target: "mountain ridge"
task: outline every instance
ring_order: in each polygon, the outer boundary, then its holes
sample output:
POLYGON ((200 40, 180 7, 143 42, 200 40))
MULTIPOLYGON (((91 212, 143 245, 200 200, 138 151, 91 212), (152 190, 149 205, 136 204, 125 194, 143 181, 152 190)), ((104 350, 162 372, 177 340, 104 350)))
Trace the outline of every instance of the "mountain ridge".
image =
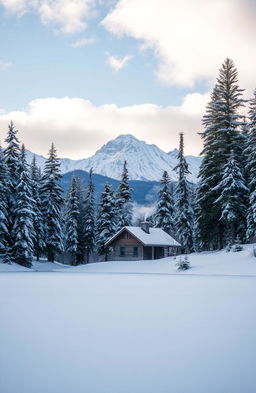
MULTIPOLYGON (((161 179, 163 171, 167 170, 172 181, 177 181, 177 174, 172 170, 177 164, 177 158, 178 150, 176 149, 167 153, 154 144, 149 144, 136 138, 130 134, 121 134, 116 138, 108 142, 95 152, 93 156, 84 159, 74 160, 67 158, 60 158, 61 165, 60 169, 63 174, 69 172, 76 170, 81 170, 88 171, 92 168, 95 173, 115 179, 119 180, 121 176, 124 161, 126 160, 130 180, 157 181, 161 179)), ((195 183, 197 180, 198 173, 202 158, 190 155, 186 157, 191 174, 188 176, 188 180, 195 183)), ((42 168, 46 159, 44 156, 35 154, 38 166, 42 168)), ((31 162, 34 154, 27 150, 28 162, 31 162)))

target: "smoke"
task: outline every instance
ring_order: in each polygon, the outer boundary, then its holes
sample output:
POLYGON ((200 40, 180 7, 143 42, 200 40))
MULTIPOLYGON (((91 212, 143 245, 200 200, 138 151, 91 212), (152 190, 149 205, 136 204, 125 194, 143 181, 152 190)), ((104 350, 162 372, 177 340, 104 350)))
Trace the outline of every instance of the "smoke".
POLYGON ((139 222, 147 220, 149 218, 155 213, 157 204, 156 203, 149 205, 146 206, 137 204, 138 203, 133 203, 133 214, 132 221, 133 225, 138 225, 139 223, 139 222))

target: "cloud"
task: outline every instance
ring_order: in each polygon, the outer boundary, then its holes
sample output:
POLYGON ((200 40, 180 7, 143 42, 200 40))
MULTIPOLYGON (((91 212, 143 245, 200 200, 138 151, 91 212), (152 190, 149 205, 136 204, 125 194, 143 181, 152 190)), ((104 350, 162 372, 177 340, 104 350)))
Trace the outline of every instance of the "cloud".
POLYGON ((43 24, 50 24, 58 27, 58 30, 63 33, 76 33, 84 30, 87 26, 86 21, 91 15, 93 7, 97 0, 0 0, 0 4, 9 12, 19 15, 19 16, 29 12, 33 12, 38 14, 43 24))
POLYGON ((0 113, 0 139, 4 141, 8 123, 13 120, 19 131, 20 138, 25 144, 27 148, 39 154, 46 154, 52 141, 56 144, 59 155, 77 159, 90 156, 105 143, 121 134, 131 133, 138 138, 157 145, 165 151, 169 151, 178 146, 179 132, 183 131, 185 135, 185 146, 186 154, 199 154, 201 147, 200 137, 196 134, 201 130, 201 119, 208 96, 195 94, 186 95, 180 106, 161 107, 153 104, 148 104, 120 107, 113 105, 94 106, 90 101, 80 98, 51 98, 37 99, 29 103, 27 110, 0 113), (190 111, 192 106, 195 112, 190 111))
POLYGON ((7 62, 0 59, 0 71, 5 71, 9 69, 12 65, 12 64, 11 62, 7 62))
POLYGON ((128 55, 124 56, 123 58, 119 58, 113 55, 107 54, 107 59, 106 61, 107 63, 113 70, 118 71, 125 67, 132 58, 134 56, 128 55))
POLYGON ((82 38, 78 40, 73 43, 72 42, 72 47, 76 48, 90 45, 94 44, 96 42, 96 38, 92 37, 90 38, 82 38))
POLYGON ((212 83, 216 76, 218 68, 226 57, 232 58, 238 68, 242 87, 255 87, 256 69, 253 65, 256 61, 255 41, 256 31, 256 9, 255 2, 250 0, 123 0, 119 0, 102 22, 105 28, 110 32, 120 37, 126 35, 134 38, 140 42, 144 49, 149 48, 153 50, 159 62, 156 72, 160 81, 165 84, 192 87, 195 83, 203 81, 212 83))

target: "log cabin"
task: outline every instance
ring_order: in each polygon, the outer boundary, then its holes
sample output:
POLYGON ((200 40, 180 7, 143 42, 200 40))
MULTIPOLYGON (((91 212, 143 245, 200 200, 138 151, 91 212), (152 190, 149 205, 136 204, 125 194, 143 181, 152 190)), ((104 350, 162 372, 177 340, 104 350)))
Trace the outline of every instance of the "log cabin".
POLYGON ((160 228, 151 228, 149 222, 143 222, 138 226, 127 226, 118 231, 113 237, 106 242, 106 246, 112 247, 112 252, 109 256, 109 260, 116 261, 126 261, 145 260, 160 259, 172 255, 176 255, 180 252, 181 246, 174 238, 160 228))

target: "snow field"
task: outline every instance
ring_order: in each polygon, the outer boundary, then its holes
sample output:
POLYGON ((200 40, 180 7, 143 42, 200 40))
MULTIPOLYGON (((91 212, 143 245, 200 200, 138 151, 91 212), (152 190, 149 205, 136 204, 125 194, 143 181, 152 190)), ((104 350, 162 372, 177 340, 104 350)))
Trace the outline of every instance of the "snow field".
MULTIPOLYGON (((184 274, 136 274, 134 266, 140 266, 147 273, 158 262, 159 272, 165 264, 174 270, 173 264, 167 261, 144 261, 140 263, 131 262, 129 274, 114 272, 117 263, 105 263, 64 269, 60 272, 39 272, 32 274, 18 273, 0 274, 0 341, 1 393, 189 393, 254 393, 256 382, 256 315, 254 301, 256 294, 256 277, 248 267, 256 263, 249 248, 240 253, 213 253, 190 256, 192 269, 184 274), (234 272, 232 276, 231 259, 234 263, 234 272), (231 274, 225 275, 228 266, 231 274), (220 268, 225 259, 226 267, 220 268), (81 274, 87 271, 94 274, 81 274), (219 276, 213 273, 219 270, 219 276), (110 274, 105 274, 108 267, 110 274)), ((128 269, 128 262, 118 264, 128 269)))

